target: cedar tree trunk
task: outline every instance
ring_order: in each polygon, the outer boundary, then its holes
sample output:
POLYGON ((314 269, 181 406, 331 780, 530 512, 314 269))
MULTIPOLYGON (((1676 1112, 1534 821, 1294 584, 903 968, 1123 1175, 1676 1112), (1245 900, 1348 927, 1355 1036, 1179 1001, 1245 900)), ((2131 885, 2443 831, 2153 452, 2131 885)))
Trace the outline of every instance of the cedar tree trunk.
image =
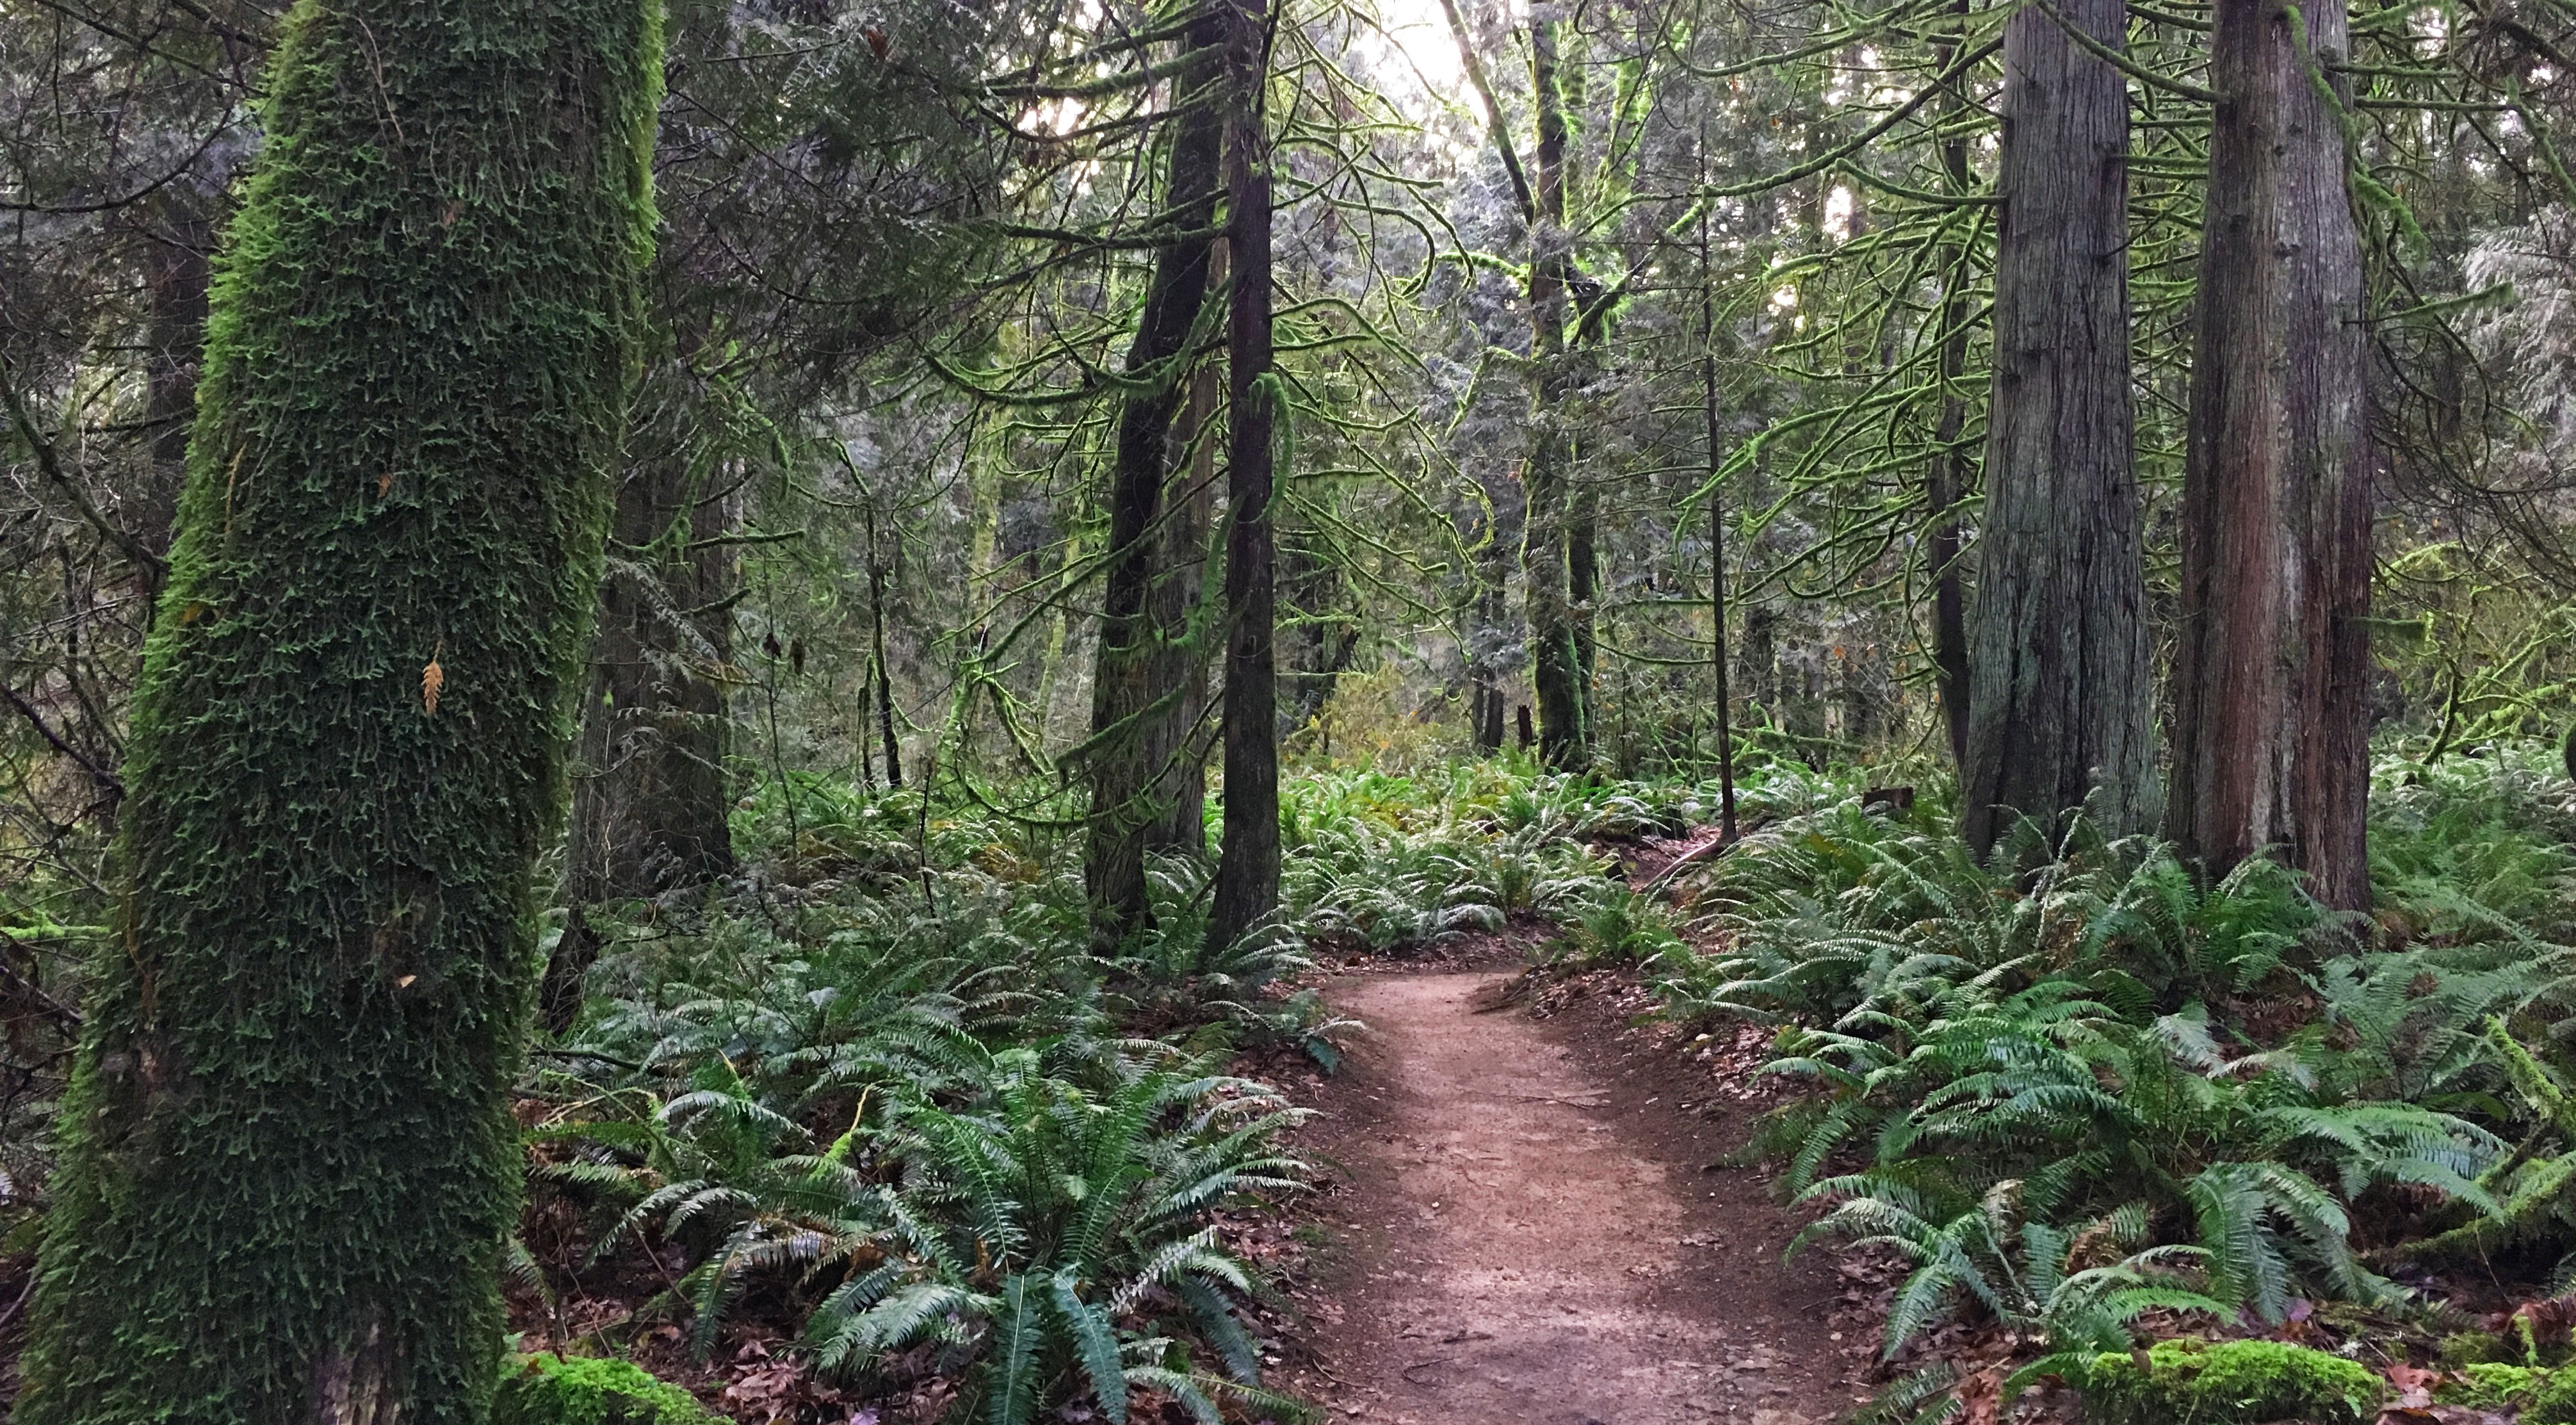
POLYGON ((2365 909, 2369 899, 2366 842, 2372 459, 2367 436, 2363 278, 2340 123, 2311 73, 2336 76, 2348 50, 2346 8, 2330 0, 2304 11, 2313 55, 2301 55, 2289 15, 2273 0, 2220 0, 2210 76, 2216 94, 2182 523, 2181 622, 2174 664, 2174 774, 2168 834, 2213 877, 2268 849, 2308 875, 2310 892, 2335 909, 2365 909))
MULTIPOLYGON (((2008 21, 1994 332, 1995 353, 1977 600, 1973 618, 1963 832, 1982 853, 2022 814, 2053 828, 2089 799, 2106 830, 2129 832, 2151 823, 2154 788, 2152 685, 2143 609, 2143 552, 2133 458, 2127 292, 2127 95, 2121 72, 2079 46, 2052 16, 2033 8, 2008 21)), ((2124 43, 2125 0, 2066 0, 2065 18, 2109 47, 2124 43)))

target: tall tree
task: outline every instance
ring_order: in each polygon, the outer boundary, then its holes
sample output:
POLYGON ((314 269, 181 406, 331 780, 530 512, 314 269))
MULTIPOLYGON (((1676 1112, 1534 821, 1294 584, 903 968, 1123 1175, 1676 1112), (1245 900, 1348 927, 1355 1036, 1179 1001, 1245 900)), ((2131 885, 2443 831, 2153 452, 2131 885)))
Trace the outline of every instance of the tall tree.
POLYGON ((118 927, 96 958, 15 1418, 43 1425, 171 1420, 468 1422, 484 1419, 501 1351, 500 1253, 517 1202, 518 1144, 503 1094, 520 1060, 535 984, 531 871, 562 803, 562 755, 634 354, 638 266, 653 238, 649 169, 661 7, 647 0, 305 0, 290 16, 270 72, 265 147, 226 240, 171 571, 133 715, 118 927))
POLYGON ((1587 293, 1599 294, 1576 264, 1566 220, 1568 124, 1559 70, 1557 19, 1535 13, 1529 27, 1535 131, 1532 166, 1524 169, 1498 97, 1456 0, 1441 0, 1463 69, 1485 112, 1490 141, 1510 183, 1529 249, 1525 294, 1531 323, 1529 445, 1521 466, 1524 508, 1521 538, 1524 610, 1541 757, 1554 768, 1582 767, 1590 762, 1585 640, 1576 594, 1589 598, 1596 569, 1588 537, 1576 539, 1590 513, 1571 489, 1574 453, 1569 404, 1581 385, 1580 360, 1569 347, 1587 293))
POLYGON ((2181 529, 2180 629, 2173 667, 2174 755, 2168 834, 2212 875, 2274 847, 2329 907, 2360 910, 2369 900, 2366 835, 2372 455, 2368 436, 2363 276, 2340 110, 2347 97, 2348 14, 2336 0, 2292 11, 2266 0, 2221 0, 2215 12, 2210 79, 2215 95, 2181 529))
POLYGON ((686 433, 697 412, 669 383, 660 384, 664 409, 634 422, 612 504, 605 569, 579 713, 566 861, 567 924, 548 960, 540 995, 540 1021, 550 1032, 564 1033, 577 1017, 585 976, 603 945, 590 913, 602 903, 705 884, 734 869, 725 760, 731 741, 725 689, 739 581, 737 547, 728 537, 737 521, 739 496, 686 433))
POLYGON ((1226 58, 1228 97, 1226 145, 1231 279, 1228 328, 1229 442, 1223 715, 1224 818, 1208 942, 1224 947, 1254 928, 1276 909, 1280 881, 1279 752, 1275 646, 1274 419, 1279 400, 1273 366, 1271 155, 1265 131, 1263 100, 1268 73, 1269 16, 1267 0, 1230 0, 1226 58))
POLYGON ((2128 108, 2124 75, 2069 34, 2070 26, 2107 49, 2124 44, 2125 0, 2068 0, 2056 14, 2032 8, 2007 22, 1993 334, 1995 352, 1976 603, 1973 617, 1963 831, 1981 852, 2020 814, 2049 823, 2089 799, 2107 828, 2128 831, 2153 818, 2153 692, 2143 611, 2143 553, 2133 451, 2128 309, 2128 108))
POLYGON ((1189 397, 1192 348, 1209 282, 1224 119, 1222 107, 1202 100, 1222 81, 1216 61, 1224 41, 1225 19, 1212 9, 1189 26, 1181 43, 1200 63, 1174 95, 1179 117, 1170 140, 1164 208, 1174 232, 1159 246, 1137 331, 1126 360, 1126 376, 1139 384, 1121 411, 1110 491, 1110 524, 1090 740, 1082 751, 1092 793, 1085 867, 1096 940, 1112 944, 1143 923, 1149 911, 1144 856, 1173 749, 1151 733, 1166 726, 1169 707, 1183 696, 1183 685, 1156 677, 1176 671, 1157 651, 1162 631, 1152 606, 1157 555, 1165 549, 1166 497, 1189 397))
MULTIPOLYGON (((1975 465, 1963 439, 1969 410, 1963 385, 1974 304, 1964 243, 1945 243, 1936 256, 1942 283, 1936 368, 1940 391, 1925 497, 1932 522, 1925 555, 1932 588, 1932 658, 1937 695, 1955 769, 1964 779, 1969 763, 1970 681, 1962 532, 1957 510, 1973 488, 1975 465)), ((1965 197, 1975 188, 1969 161, 1969 136, 1961 121, 1969 104, 1959 81, 1954 80, 1941 100, 1953 125, 1938 141, 1939 164, 1948 192, 1965 197)), ((1954 32, 1935 47, 1937 64, 1946 73, 1954 64, 1963 41, 1954 32)), ((1967 0, 1953 0, 1955 23, 1965 25, 1967 0)))
MULTIPOLYGON (((1154 819, 1145 832, 1148 850, 1205 857, 1206 731, 1210 696, 1208 630, 1215 600, 1208 596, 1208 576, 1218 563, 1209 551, 1216 506, 1216 444, 1222 366, 1213 359, 1202 362, 1190 378, 1189 395, 1175 434, 1175 447, 1189 455, 1185 478, 1171 500, 1151 604, 1156 649, 1153 687, 1163 690, 1148 732, 1147 763, 1161 769, 1154 819)), ((1210 284, 1221 285, 1226 281, 1226 254, 1220 237, 1212 262, 1210 284)))
POLYGON ((1567 125, 1558 71, 1557 20, 1534 16, 1529 28, 1536 127, 1529 210, 1531 254, 1527 287, 1532 325, 1533 421, 1523 476, 1527 510, 1522 550, 1533 691, 1538 713, 1541 757, 1552 767, 1577 769, 1590 761, 1583 633, 1577 610, 1578 576, 1586 596, 1592 572, 1588 540, 1579 549, 1575 536, 1579 513, 1572 490, 1573 440, 1567 407, 1580 382, 1567 337, 1575 303, 1575 272, 1566 227, 1567 125))

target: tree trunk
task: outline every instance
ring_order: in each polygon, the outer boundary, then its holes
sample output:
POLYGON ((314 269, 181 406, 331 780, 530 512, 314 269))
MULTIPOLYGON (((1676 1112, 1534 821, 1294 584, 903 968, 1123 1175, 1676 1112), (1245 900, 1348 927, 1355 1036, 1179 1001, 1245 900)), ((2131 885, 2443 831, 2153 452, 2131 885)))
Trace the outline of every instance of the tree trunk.
POLYGON ((1576 769, 1590 762, 1589 732, 1584 715, 1583 666, 1572 591, 1571 433, 1564 428, 1577 381, 1565 336, 1573 302, 1565 225, 1565 120, 1557 74, 1555 20, 1539 19, 1530 28, 1537 129, 1533 181, 1532 256, 1527 286, 1533 326, 1531 357, 1535 377, 1530 451, 1523 466, 1526 513, 1523 546, 1526 610, 1542 760, 1555 769, 1576 769))
MULTIPOLYGON (((1725 842, 1734 842, 1739 832, 1734 778, 1732 708, 1728 660, 1724 501, 1719 482, 1721 467, 1721 431, 1718 395, 1717 322, 1709 219, 1704 212, 1698 221, 1703 349, 1701 365, 1711 570, 1713 706, 1721 790, 1720 835, 1725 842)), ((1705 184, 1707 135, 1703 126, 1700 144, 1700 174, 1705 184)))
POLYGON ((605 903, 706 884, 734 870, 725 764, 731 738, 725 686, 739 569, 734 545, 716 542, 733 531, 735 501, 720 482, 714 490, 686 450, 688 416, 675 413, 629 438, 646 452, 629 460, 615 495, 574 755, 567 851, 567 923, 549 954, 539 993, 539 1022, 550 1034, 564 1034, 578 1016, 586 975, 605 943, 589 912, 605 903))
MULTIPOLYGON (((1943 286, 1937 371, 1941 386, 1936 423, 1936 448, 1926 482, 1926 502, 1932 521, 1925 555, 1933 591, 1933 659, 1936 689, 1955 769, 1964 788, 1969 766, 1970 663, 1959 507, 1974 487, 1975 467, 1962 443, 1968 403, 1960 388, 1967 366, 1969 328, 1974 316, 1965 249, 1948 245, 1939 255, 1943 286)), ((1951 192, 1965 196, 1973 187, 1966 136, 1962 131, 1942 140, 1939 150, 1943 173, 1951 192)), ((1935 49, 1940 69, 1948 70, 1962 42, 1951 36, 1935 49)), ((1966 106, 1966 100, 1954 88, 1943 104, 1955 119, 1966 106)), ((1966 0, 1956 0, 1951 10, 1965 24, 1966 0)))
MULTIPOLYGON (((210 284, 214 226, 202 212, 218 205, 190 191, 175 196, 150 231, 145 281, 149 299, 148 347, 144 359, 147 398, 146 419, 154 431, 151 442, 152 477, 145 488, 120 491, 121 523, 146 550, 167 555, 176 504, 185 479, 186 457, 201 367, 210 284)), ((159 571, 149 564, 137 564, 134 572, 145 598, 157 598, 159 571)))
MULTIPOLYGON (((1599 540, 1599 493, 1589 481, 1576 477, 1570 490, 1567 547, 1567 586, 1582 724, 1589 733, 1600 722, 1596 630, 1600 583, 1599 540)), ((1580 470, 1580 459, 1571 462, 1580 470)))
MULTIPOLYGON (((1148 850, 1204 858, 1206 850, 1205 816, 1209 655, 1206 633, 1213 622, 1207 588, 1215 507, 1215 431, 1220 398, 1221 366, 1209 360, 1194 371, 1175 444, 1190 455, 1186 483, 1173 501, 1164 532, 1162 566, 1154 585, 1152 611, 1156 642, 1154 687, 1164 691, 1154 732, 1147 747, 1148 765, 1162 769, 1156 793, 1156 818, 1146 830, 1148 850)), ((1212 260, 1211 284, 1223 283, 1227 257, 1220 241, 1212 260)))
POLYGON ((1279 890, 1280 849, 1274 599, 1276 566, 1273 518, 1272 184, 1262 105, 1268 65, 1268 0, 1232 0, 1228 66, 1232 98, 1227 159, 1233 277, 1229 321, 1229 476, 1227 533, 1223 831, 1208 944, 1229 946, 1275 912, 1279 890))
POLYGON ((735 499, 719 473, 712 480, 683 448, 665 445, 627 467, 611 513, 609 569, 602 585, 572 807, 571 899, 586 905, 704 884, 734 869, 724 764, 729 745, 726 686, 739 567, 733 544, 719 542, 732 533, 735 499))
POLYGON ((133 709, 117 932, 95 960, 16 1412, 29 1425, 128 1425, 141 1420, 465 1425, 486 1418, 501 1353, 500 1247, 516 1216, 523 1163, 504 1095, 521 1061, 536 983, 532 870, 561 810, 563 750, 598 585, 600 544, 636 350, 639 260, 648 248, 659 7, 636 0, 499 0, 432 6, 388 0, 296 7, 267 76, 266 140, 227 240, 169 583, 133 709))
POLYGON ((2174 768, 2169 835, 2213 877, 2270 848, 2307 876, 2311 893, 2336 909, 2366 909, 2368 613, 2372 558, 2363 279, 2340 122, 2310 75, 2336 76, 2348 50, 2346 8, 2330 2, 2304 12, 2313 55, 2302 55, 2288 14, 2267 0, 2222 0, 2216 12, 2211 81, 2216 94, 2181 535, 2181 621, 2174 665, 2174 768))
MULTIPOLYGON (((890 661, 887 650, 885 598, 886 567, 879 551, 875 513, 871 503, 866 524, 871 645, 870 664, 878 735, 881 741, 886 786, 890 790, 900 789, 904 783, 901 750, 891 689, 890 661)), ((859 733, 863 739, 867 732, 863 725, 859 733)))
MULTIPOLYGON (((1980 853, 2024 814, 2054 829, 2065 814, 2088 803, 2106 831, 2129 832, 2152 823, 2154 794, 2152 683, 2143 613, 2143 552, 2133 458, 2127 294, 2127 95, 2121 72, 2079 46, 2051 15, 2029 9, 2008 21, 1994 328, 1995 361, 1972 652, 1964 834, 1980 853)), ((2065 18, 2107 46, 2124 44, 2125 0, 2068 0, 2065 18)))
MULTIPOLYGON (((1092 792, 1084 869, 1095 944, 1112 946, 1146 923, 1150 912, 1144 860, 1148 830, 1158 821, 1156 802, 1161 765, 1149 735, 1163 700, 1178 690, 1157 687, 1156 628, 1148 607, 1177 415, 1187 392, 1185 351, 1208 287, 1212 242, 1196 236, 1159 249, 1138 331, 1125 363, 1130 378, 1152 378, 1152 385, 1128 399, 1122 411, 1111 490, 1109 539, 1099 640, 1095 652, 1091 733, 1080 754, 1092 792)), ((1182 230, 1204 231, 1213 219, 1223 121, 1218 107, 1202 103, 1185 110, 1172 140, 1165 206, 1182 230)), ((1222 19, 1211 15, 1192 24, 1183 42, 1192 51, 1220 43, 1222 19)), ((1177 95, 1185 107, 1212 82, 1204 65, 1177 95)))
POLYGON ((1517 641, 1518 626, 1511 617, 1508 581, 1515 531, 1504 517, 1505 507, 1489 487, 1486 501, 1489 523, 1473 566, 1477 583, 1467 651, 1471 692, 1471 727, 1476 750, 1481 756, 1499 752, 1505 743, 1509 713, 1501 682, 1508 670, 1511 645, 1517 641))

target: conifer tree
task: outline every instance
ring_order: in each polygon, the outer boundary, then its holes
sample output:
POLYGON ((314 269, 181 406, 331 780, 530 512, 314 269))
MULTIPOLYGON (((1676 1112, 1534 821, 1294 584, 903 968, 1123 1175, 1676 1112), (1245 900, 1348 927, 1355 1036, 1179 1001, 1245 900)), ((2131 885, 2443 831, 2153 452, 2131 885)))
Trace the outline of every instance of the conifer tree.
POLYGON ((2016 13, 2006 28, 1999 234, 1993 319, 1995 353, 1977 589, 1969 654, 1962 811, 1966 839, 1982 853, 2022 814, 2047 823, 2088 802, 2113 831, 2135 831, 2153 820, 2154 734, 2138 490, 2134 470, 2128 303, 2128 103, 2123 75, 2077 39, 2117 52, 2127 27, 2123 0, 2072 0, 2061 17, 2033 9, 2016 13))
POLYGON ((653 237, 648 162, 660 73, 656 0, 306 0, 289 15, 269 74, 264 146, 221 256, 179 536, 132 717, 118 923, 95 959, 16 1417, 33 1425, 163 1422, 466 1422, 485 1418, 501 1351, 500 1254, 517 1202, 521 1166, 503 1095, 522 1055, 537 975, 532 870, 560 808, 568 698, 595 595, 607 486, 635 361, 636 273, 653 237))
POLYGON ((2181 528, 2180 624, 2173 664, 2173 792, 2166 832, 2213 877, 2270 848, 2308 876, 2311 892, 2330 908, 2366 909, 2370 894, 2367 844, 2372 488, 2364 276, 2342 124, 2350 27, 2342 4, 2311 5, 2304 14, 2246 0, 2227 0, 2216 8, 2210 82, 2215 95, 2181 528))

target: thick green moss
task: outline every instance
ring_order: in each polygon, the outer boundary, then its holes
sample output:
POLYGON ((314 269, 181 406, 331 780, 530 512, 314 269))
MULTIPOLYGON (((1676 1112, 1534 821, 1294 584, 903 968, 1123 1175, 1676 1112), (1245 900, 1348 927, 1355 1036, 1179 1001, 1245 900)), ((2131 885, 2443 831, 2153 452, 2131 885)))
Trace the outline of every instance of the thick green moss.
POLYGON ((2529 1405, 2554 1373, 2545 1369, 2479 1361, 2456 1368, 2455 1377, 2436 1388, 2435 1395, 2439 1403, 2491 1408, 2521 1408, 2529 1405))
POLYGON ((2318 1425, 2359 1425, 2374 1418, 2388 1390, 2385 1382, 2366 1367, 2338 1356, 2274 1341, 2235 1341, 2216 1344, 2181 1340, 2156 1343, 2147 1353, 2143 1368, 2134 1353, 2106 1353, 2095 1357, 2078 1384, 2085 1397, 2089 1418, 2101 1425, 2251 1425, 2292 1420, 2318 1425))
POLYGON ((2479 1363, 2460 1367, 2456 1379, 2444 1383, 2435 1393, 2439 1403, 2491 1409, 2515 1409, 2523 1425, 2576 1425, 2576 1368, 2551 1368, 2479 1363))
POLYGON ((492 1425, 722 1425, 721 1419, 704 1410, 687 1391, 654 1377, 629 1361, 609 1359, 562 1359, 550 1354, 540 1354, 513 1362, 518 1367, 503 1377, 495 1403, 492 1425))
POLYGON ((652 236, 648 159, 659 78, 659 0, 299 0, 268 73, 264 147, 229 234, 215 292, 179 537, 133 710, 117 931, 96 958, 16 1415, 22 1425, 444 1425, 485 1420, 500 1365, 499 1253, 520 1176, 503 1094, 522 1054, 535 975, 531 868, 559 813, 568 688, 593 605, 606 491, 634 364, 639 268, 652 236))

